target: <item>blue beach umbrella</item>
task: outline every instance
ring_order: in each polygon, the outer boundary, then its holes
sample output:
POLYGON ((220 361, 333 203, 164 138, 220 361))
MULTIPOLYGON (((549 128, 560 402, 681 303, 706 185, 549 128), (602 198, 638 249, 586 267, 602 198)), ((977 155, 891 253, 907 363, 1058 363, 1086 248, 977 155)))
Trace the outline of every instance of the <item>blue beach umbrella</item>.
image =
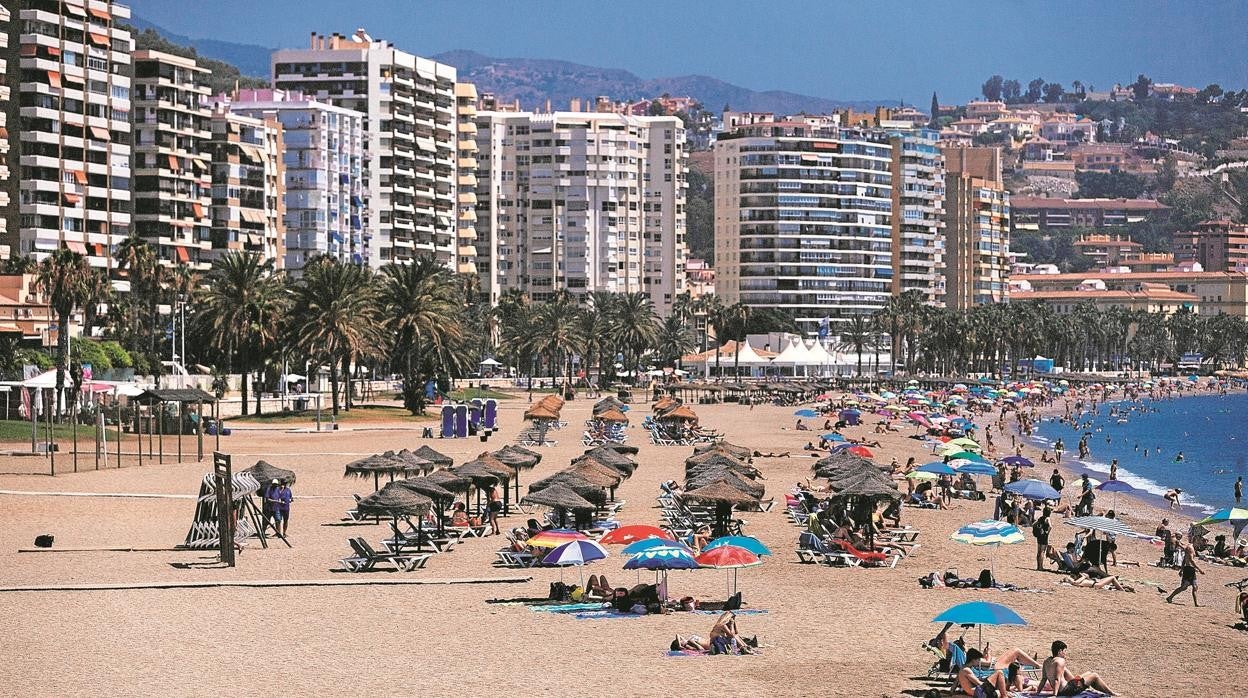
POLYGON ((716 539, 703 548, 703 552, 717 548, 729 545, 743 548, 759 556, 768 556, 772 554, 770 550, 760 541, 756 538, 749 536, 725 536, 716 539))
POLYGON ((1034 462, 1024 457, 1015 455, 1000 459, 1000 462, 1012 466, 1016 465, 1026 467, 1034 467, 1034 462))
POLYGON ((949 465, 939 461, 933 461, 919 466, 916 470, 923 472, 933 473, 939 475, 953 475, 959 472, 949 465))
POLYGON ((800 417, 808 418, 812 418, 817 417, 819 413, 815 410, 811 409, 800 409, 795 412, 794 415, 800 417))
POLYGON ((692 552, 684 543, 660 538, 649 538, 637 541, 628 545, 622 549, 621 554, 627 556, 634 556, 646 551, 657 548, 670 547, 678 547, 683 548, 687 551, 692 552))
POLYGON ((1037 500, 1055 500, 1060 499, 1061 494, 1046 483, 1033 479, 1025 479, 1005 485, 1005 491, 1022 496, 1028 499, 1037 500))
POLYGON ((838 433, 834 432, 829 432, 821 435, 821 437, 825 440, 833 442, 843 442, 846 440, 844 436, 838 433))
MULTIPOLYGON (((607 551, 597 542, 590 540, 573 540, 555 548, 542 559, 542 564, 560 566, 562 578, 562 567, 571 566, 583 567, 587 563, 603 559, 608 556, 607 551)), ((581 571, 582 585, 583 587, 583 571, 581 571)))
POLYGON ((965 524, 951 535, 952 540, 966 544, 979 546, 986 545, 992 546, 1022 542, 1025 538, 1021 530, 1016 526, 1007 522, 990 519, 965 524))
POLYGON ((1003 605, 989 602, 975 601, 956 605, 946 610, 934 618, 932 622, 939 622, 952 623, 960 625, 976 625, 979 629, 979 643, 982 648, 982 627, 986 625, 994 626, 1001 625, 1011 625, 1026 626, 1027 622, 1013 610, 1003 605))
POLYGON ((977 461, 972 461, 963 459, 963 462, 956 464, 956 470, 959 474, 966 473, 972 475, 985 475, 992 476, 996 474, 996 469, 989 464, 977 461))
POLYGON ((1206 525, 1216 523, 1231 523, 1233 527, 1235 537, 1238 538, 1248 523, 1248 509, 1236 507, 1227 507, 1217 511, 1197 523, 1200 525, 1206 525))
MULTIPOLYGON (((661 572, 665 581, 668 570, 679 569, 696 569, 700 566, 689 549, 683 546, 679 547, 668 545, 648 549, 640 552, 628 560, 624 565, 624 569, 639 570, 643 569, 654 570, 657 574, 661 572)), ((666 590, 666 584, 662 584, 661 588, 666 590)))

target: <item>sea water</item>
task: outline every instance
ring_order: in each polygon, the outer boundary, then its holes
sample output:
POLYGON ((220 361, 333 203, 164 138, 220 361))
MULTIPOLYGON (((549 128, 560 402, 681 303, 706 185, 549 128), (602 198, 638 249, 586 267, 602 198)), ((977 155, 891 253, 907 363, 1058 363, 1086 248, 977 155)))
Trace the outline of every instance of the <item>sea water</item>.
MULTIPOLYGON (((1088 428, 1075 429, 1068 424, 1046 419, 1037 427, 1036 446, 1049 450, 1059 437, 1064 443, 1063 464, 1100 481, 1107 479, 1112 459, 1118 459, 1118 478, 1140 491, 1136 494, 1154 504, 1167 505, 1160 497, 1173 487, 1182 489, 1181 504, 1190 513, 1206 513, 1234 504, 1234 482, 1239 475, 1248 479, 1248 394, 1236 393, 1223 396, 1213 394, 1156 401, 1145 399, 1142 403, 1116 402, 1099 405, 1098 415, 1085 415, 1079 422, 1092 421, 1088 428), (1079 439, 1088 433, 1089 457, 1077 461, 1079 439), (1116 407, 1120 414, 1111 417, 1110 408, 1116 407), (1182 461, 1176 460, 1181 451, 1182 461)), ((1113 493, 1098 493, 1097 509, 1112 507, 1113 493)), ((1037 463, 1037 476, 1046 481, 1048 470, 1040 472, 1045 464, 1037 463)))

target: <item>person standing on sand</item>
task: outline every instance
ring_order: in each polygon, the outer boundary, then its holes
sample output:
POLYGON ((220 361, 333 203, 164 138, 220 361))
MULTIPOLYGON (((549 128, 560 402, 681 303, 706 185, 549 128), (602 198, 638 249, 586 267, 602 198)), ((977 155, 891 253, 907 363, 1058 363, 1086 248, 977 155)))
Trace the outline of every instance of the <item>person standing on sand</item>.
POLYGON ((1049 537, 1051 529, 1051 523, 1049 518, 1052 511, 1049 507, 1045 507, 1041 515, 1032 526, 1032 532, 1036 542, 1036 569, 1039 571, 1045 571, 1045 559, 1051 553, 1051 549, 1049 545, 1049 537))
POLYGON ((1239 506, 1241 502, 1243 489, 1243 481, 1242 476, 1239 476, 1234 485, 1234 497, 1236 506, 1239 506))
POLYGON ((1190 588, 1195 608, 1200 606, 1197 596, 1198 583, 1196 574, 1204 574, 1203 570, 1196 564, 1196 552, 1191 540, 1193 536, 1189 535, 1188 541, 1181 547, 1180 551, 1183 556, 1183 560, 1180 567, 1180 586, 1173 591, 1166 599, 1167 603, 1173 603, 1173 598, 1185 589, 1190 588))
POLYGON ((1057 468, 1054 468, 1051 476, 1049 480, 1049 483, 1052 488, 1060 493, 1064 488, 1064 480, 1057 468))
POLYGON ((1109 480, 1117 480, 1118 463, 1118 459, 1113 459, 1111 462, 1109 474, 1109 480))
POLYGON ((502 509, 502 505, 501 496, 496 483, 490 490, 488 497, 488 514, 492 535, 500 535, 500 530, 498 524, 498 516, 502 509))

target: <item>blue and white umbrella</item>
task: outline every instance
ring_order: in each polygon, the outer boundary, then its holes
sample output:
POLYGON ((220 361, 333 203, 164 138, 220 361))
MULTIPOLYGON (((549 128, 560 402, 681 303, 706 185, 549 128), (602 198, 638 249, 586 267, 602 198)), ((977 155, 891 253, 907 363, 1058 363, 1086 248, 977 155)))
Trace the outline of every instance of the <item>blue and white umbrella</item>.
POLYGON ((972 475, 983 475, 992 476, 996 474, 996 468, 986 463, 976 461, 964 460, 963 462, 954 462, 957 472, 960 474, 964 473, 972 475))
POLYGON ((819 414, 818 411, 811 409, 800 409, 795 412, 794 415, 799 417, 810 418, 818 417, 819 414))
POLYGON ((1075 517, 1064 520, 1065 524, 1088 530, 1097 531, 1112 535, 1121 535, 1129 537, 1144 539, 1149 539, 1153 537, 1138 533, 1117 519, 1100 516, 1085 516, 1083 517, 1075 517))
MULTIPOLYGON (((656 577, 660 572, 666 581, 667 570, 694 569, 701 567, 690 550, 683 546, 668 545, 650 548, 637 553, 624 564, 624 569, 647 569, 656 571, 656 577)), ((666 592, 666 583, 658 585, 666 592)))
POLYGON ((1046 483, 1033 479, 1024 479, 1005 485, 1005 491, 1022 496, 1028 499, 1037 500, 1057 500, 1061 497, 1060 493, 1046 483))
MULTIPOLYGON (((553 549, 541 559, 543 564, 561 567, 561 582, 562 580, 562 568, 568 566, 582 567, 588 563, 604 559, 609 556, 607 550, 597 542, 590 540, 572 540, 553 549)), ((578 570, 582 578, 583 587, 583 571, 578 570)))
POLYGON ((917 471, 931 473, 939 475, 953 475, 957 473, 957 470, 945 463, 938 461, 933 461, 922 465, 916 468, 917 471))
POLYGON ((1004 521, 987 519, 964 525, 951 535, 952 540, 966 544, 980 546, 992 546, 1019 543, 1026 539, 1023 533, 1017 526, 1004 521))

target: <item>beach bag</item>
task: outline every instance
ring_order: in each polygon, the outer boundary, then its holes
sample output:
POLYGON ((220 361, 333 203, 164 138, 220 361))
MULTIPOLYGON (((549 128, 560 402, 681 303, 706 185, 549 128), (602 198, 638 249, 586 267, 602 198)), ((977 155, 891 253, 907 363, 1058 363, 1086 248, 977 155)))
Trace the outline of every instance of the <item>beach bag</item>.
POLYGON ((713 655, 731 654, 730 640, 727 637, 721 636, 712 640, 710 653, 713 655))
POLYGON ((50 534, 43 534, 37 536, 34 541, 35 548, 51 548, 54 540, 54 536, 50 534))

